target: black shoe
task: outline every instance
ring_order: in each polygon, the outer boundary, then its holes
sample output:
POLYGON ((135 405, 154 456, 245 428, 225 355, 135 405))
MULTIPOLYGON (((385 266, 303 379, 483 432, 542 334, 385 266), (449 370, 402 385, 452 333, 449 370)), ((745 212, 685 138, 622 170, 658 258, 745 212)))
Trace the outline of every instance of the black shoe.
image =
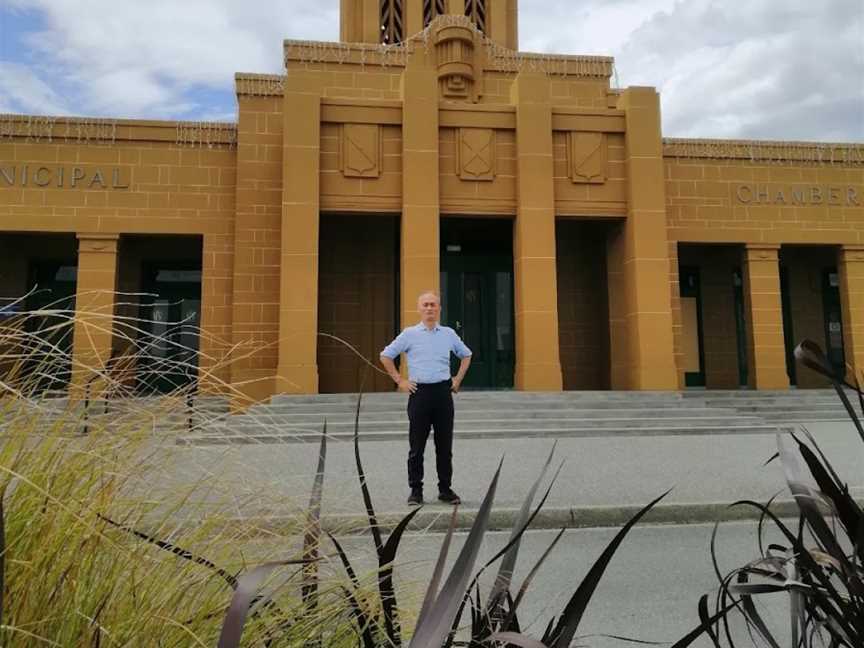
POLYGON ((418 489, 412 489, 411 493, 408 498, 407 502, 409 506, 419 506, 423 504, 423 495, 422 490, 418 489))
POLYGON ((449 489, 439 493, 438 498, 442 502, 454 505, 458 505, 461 504, 461 500, 459 496, 451 490, 449 489))

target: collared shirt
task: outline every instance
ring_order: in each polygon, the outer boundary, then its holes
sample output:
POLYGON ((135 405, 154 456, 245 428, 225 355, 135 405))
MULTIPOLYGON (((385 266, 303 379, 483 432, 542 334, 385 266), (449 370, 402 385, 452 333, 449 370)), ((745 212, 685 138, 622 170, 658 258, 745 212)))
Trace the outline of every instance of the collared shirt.
POLYGON ((409 371, 409 380, 419 383, 434 383, 451 379, 450 364, 450 352, 461 358, 472 356, 472 351, 467 347, 452 328, 437 324, 432 328, 427 328, 421 321, 418 325, 405 328, 380 354, 394 360, 402 353, 406 354, 409 371))

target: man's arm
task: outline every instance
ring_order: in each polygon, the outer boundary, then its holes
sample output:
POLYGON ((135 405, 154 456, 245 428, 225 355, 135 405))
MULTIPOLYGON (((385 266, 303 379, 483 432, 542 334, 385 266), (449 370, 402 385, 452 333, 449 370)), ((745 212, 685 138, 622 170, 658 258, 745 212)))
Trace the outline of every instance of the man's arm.
POLYGON ((472 356, 469 355, 461 358, 460 365, 456 376, 452 380, 452 390, 454 393, 458 393, 462 382, 467 371, 471 363, 472 356))
POLYGON ((456 375, 452 380, 452 391, 457 394, 465 375, 471 363, 472 351, 453 330, 452 334, 453 338, 452 352, 460 359, 460 365, 456 375))
POLYGON ((387 356, 381 354, 380 358, 380 362, 391 378, 397 384, 399 391, 414 393, 417 389, 416 383, 402 377, 395 365, 394 360, 387 356))

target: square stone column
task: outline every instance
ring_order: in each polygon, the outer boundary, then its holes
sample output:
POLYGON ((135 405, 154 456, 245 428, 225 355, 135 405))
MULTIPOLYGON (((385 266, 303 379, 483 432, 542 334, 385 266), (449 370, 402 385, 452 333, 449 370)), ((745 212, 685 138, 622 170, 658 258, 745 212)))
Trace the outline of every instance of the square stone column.
POLYGON ((756 389, 788 389, 789 378, 787 373, 779 264, 779 244, 746 244, 743 263, 744 294, 750 386, 756 389))
POLYGON ((287 77, 284 103, 282 220, 281 228, 279 338, 279 353, 276 386, 277 392, 318 393, 317 349, 318 311, 319 176, 320 172, 320 81, 312 74, 299 75, 287 77))
POLYGON ((517 216, 514 226, 514 277, 516 352, 515 385, 517 389, 529 391, 558 391, 562 389, 557 298, 555 215, 553 172, 552 114, 549 77, 543 74, 523 73, 519 74, 511 89, 511 101, 516 106, 517 190, 518 195, 517 216))
POLYGON ((628 208, 626 221, 609 234, 607 249, 608 287, 609 292, 611 385, 613 389, 654 390, 674 390, 678 388, 674 349, 669 246, 667 230, 659 98, 653 87, 632 87, 622 94, 618 106, 626 114, 625 152, 628 208))
POLYGON ((864 383, 864 245, 843 245, 838 252, 838 267, 840 283, 840 296, 842 311, 843 340, 846 363, 853 370, 847 377, 850 381, 854 377, 864 383))
POLYGON ((402 129, 403 145, 403 207, 401 224, 400 275, 401 326, 405 327, 418 323, 417 298, 425 290, 440 290, 439 163, 438 79, 434 68, 424 66, 423 52, 416 52, 402 75, 403 123, 402 129))
MULTIPOLYGON (((75 308, 76 312, 73 336, 72 381, 71 388, 73 393, 78 392, 87 384, 104 371, 112 351, 113 329, 117 273, 117 247, 119 236, 115 234, 79 233, 77 237, 79 244, 75 308)), ((97 377, 92 385, 105 385, 97 377)))

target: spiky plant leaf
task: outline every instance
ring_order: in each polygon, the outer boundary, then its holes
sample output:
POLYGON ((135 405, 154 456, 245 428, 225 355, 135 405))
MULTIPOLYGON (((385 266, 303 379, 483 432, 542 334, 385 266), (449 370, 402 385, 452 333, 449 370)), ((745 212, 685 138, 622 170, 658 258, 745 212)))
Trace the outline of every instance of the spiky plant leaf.
POLYGON ((422 623, 417 626, 410 644, 411 648, 425 648, 433 646, 441 646, 450 635, 452 624, 460 607, 487 528, 503 461, 498 467, 477 514, 465 543, 441 591, 429 609, 422 623))
POLYGON ((537 478, 525 498, 519 513, 514 523, 510 538, 511 547, 504 556, 499 567, 499 570, 489 595, 487 612, 489 616, 493 618, 497 616, 504 597, 504 593, 509 590, 511 578, 515 568, 520 544, 521 530, 529 518, 535 495, 552 461, 557 445, 557 439, 553 444, 548 457, 537 478))
POLYGON ((629 531, 642 517, 671 491, 670 489, 651 502, 634 515, 616 535, 589 571, 568 603, 563 612, 557 626, 552 635, 554 639, 552 648, 569 648, 587 607, 606 568, 623 540, 629 531))
POLYGON ((405 531, 412 520, 418 514, 422 507, 417 507, 402 519, 390 535, 379 555, 379 577, 378 582, 386 633, 389 640, 396 646, 401 645, 401 633, 398 618, 398 611, 393 583, 393 564, 395 560, 399 545, 405 531))
POLYGON ((259 588, 271 573, 279 567, 290 565, 306 565, 308 560, 285 560, 265 563, 254 568, 239 578, 221 630, 217 648, 238 648, 241 640, 243 629, 249 610, 250 605, 253 601, 259 588))
POLYGON ((318 568, 316 560, 319 554, 321 531, 321 505, 326 464, 327 438, 327 422, 325 418, 320 441, 317 468, 311 493, 304 536, 303 557, 311 562, 303 569, 303 583, 301 589, 301 596, 307 607, 307 611, 312 612, 317 606, 318 580, 318 568))
POLYGON ((440 582, 451 542, 455 529, 458 512, 458 507, 454 507, 451 517, 447 533, 445 535, 433 573, 426 591, 417 622, 418 627, 423 622, 437 597, 440 582))
POLYGON ((355 462, 365 507, 370 530, 373 538, 376 550, 379 556, 383 547, 382 535, 377 520, 370 492, 368 488, 360 454, 359 441, 359 419, 363 393, 359 393, 355 411, 354 432, 354 444, 355 462))
POLYGON ((349 590, 345 587, 344 592, 351 606, 351 611, 361 635, 361 639, 363 643, 363 648, 379 648, 373 634, 372 625, 366 615, 359 603, 356 596, 356 592, 360 590, 360 584, 355 571, 348 558, 346 553, 340 544, 333 535, 328 532, 327 534, 334 546, 346 572, 351 580, 354 591, 349 590))

